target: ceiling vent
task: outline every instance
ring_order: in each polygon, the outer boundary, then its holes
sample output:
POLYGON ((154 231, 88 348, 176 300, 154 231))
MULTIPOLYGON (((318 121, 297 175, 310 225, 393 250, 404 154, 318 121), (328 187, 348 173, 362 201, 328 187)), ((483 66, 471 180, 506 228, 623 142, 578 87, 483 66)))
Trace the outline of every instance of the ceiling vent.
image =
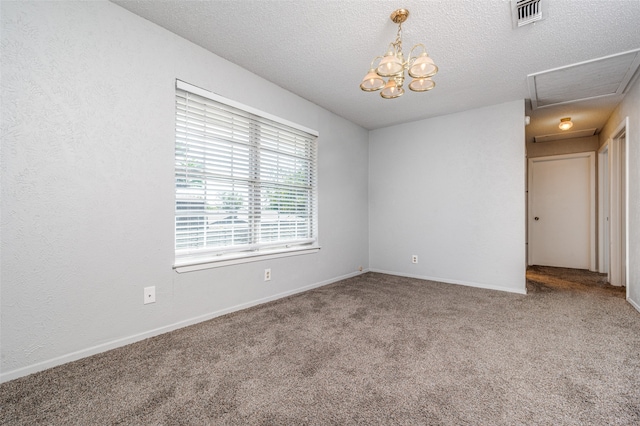
POLYGON ((539 21, 543 19, 543 7, 547 4, 540 0, 512 0, 512 19, 514 28, 518 28, 539 21))

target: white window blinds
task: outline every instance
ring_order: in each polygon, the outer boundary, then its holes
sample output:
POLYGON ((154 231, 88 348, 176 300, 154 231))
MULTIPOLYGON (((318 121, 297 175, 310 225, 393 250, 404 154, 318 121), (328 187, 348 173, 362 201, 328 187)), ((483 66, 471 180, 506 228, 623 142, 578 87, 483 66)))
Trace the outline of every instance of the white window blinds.
POLYGON ((273 251, 278 248, 307 248, 317 242, 316 140, 317 134, 288 122, 229 101, 191 85, 178 81, 176 89, 175 200, 175 242, 176 258, 224 255, 273 251))

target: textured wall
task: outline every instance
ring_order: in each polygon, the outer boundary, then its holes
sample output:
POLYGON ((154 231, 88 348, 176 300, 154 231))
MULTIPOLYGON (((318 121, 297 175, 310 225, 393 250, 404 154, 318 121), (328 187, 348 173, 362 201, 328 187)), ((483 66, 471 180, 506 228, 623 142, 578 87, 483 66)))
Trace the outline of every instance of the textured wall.
POLYGON ((1 2, 1 6, 2 76, 1 240, 0 245, 1 348, 0 379, 5 380, 97 352, 248 305, 356 273, 358 266, 368 267, 367 181, 368 177, 368 132, 302 99, 109 2, 1 2), (319 131, 319 224, 321 249, 320 253, 181 274, 173 272, 173 162, 175 118, 174 91, 176 78, 319 131), (143 306, 143 287, 155 284, 157 303, 143 306), (263 269, 271 267, 273 278, 267 285, 263 280, 263 269))
POLYGON ((523 100, 498 105, 372 131, 370 135, 370 264, 372 269, 405 275, 517 292, 525 292, 525 192, 524 107, 523 100), (419 255, 419 264, 411 264, 412 254, 419 255))
POLYGON ((629 297, 636 308, 640 311, 640 79, 637 79, 634 85, 626 95, 622 102, 612 114, 600 134, 600 144, 603 145, 610 138, 614 136, 613 131, 629 116, 629 126, 627 130, 629 169, 628 167, 629 199, 629 250, 628 254, 629 262, 629 275, 626 282, 629 287, 629 297))

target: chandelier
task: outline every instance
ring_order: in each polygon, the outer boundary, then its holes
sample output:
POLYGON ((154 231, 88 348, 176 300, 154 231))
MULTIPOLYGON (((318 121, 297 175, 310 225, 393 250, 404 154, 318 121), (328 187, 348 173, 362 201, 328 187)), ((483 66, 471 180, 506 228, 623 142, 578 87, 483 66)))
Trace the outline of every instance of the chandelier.
POLYGON ((405 79, 405 70, 412 79, 409 85, 409 89, 416 92, 424 92, 435 88, 435 82, 430 78, 437 73, 438 69, 431 58, 427 54, 424 44, 415 44, 409 52, 409 58, 405 61, 402 50, 402 24, 409 17, 409 11, 405 9, 399 9, 390 14, 390 19, 398 25, 396 40, 389 45, 389 49, 385 55, 375 57, 371 63, 370 69, 359 86, 363 91, 372 92, 382 89, 380 95, 386 99, 396 98, 404 94, 403 84, 405 79), (411 55, 418 48, 422 48, 422 53, 416 56, 411 55), (378 66, 373 65, 380 59, 378 66), (388 78, 386 84, 383 77, 388 78))

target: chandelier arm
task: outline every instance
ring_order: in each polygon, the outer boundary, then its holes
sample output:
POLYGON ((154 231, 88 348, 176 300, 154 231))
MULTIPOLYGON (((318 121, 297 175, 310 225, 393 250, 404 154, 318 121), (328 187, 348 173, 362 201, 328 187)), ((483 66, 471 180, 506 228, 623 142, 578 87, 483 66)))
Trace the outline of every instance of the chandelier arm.
MULTIPOLYGON (((411 60, 413 52, 417 47, 422 47, 424 53, 426 54, 427 52, 425 45, 421 43, 418 43, 412 47, 409 53, 409 57, 411 60)), ((414 59, 414 61, 417 56, 412 58, 414 59)))
POLYGON ((385 57, 381 56, 376 56, 372 61, 370 65, 370 69, 374 69, 377 67, 374 67, 374 63, 379 59, 383 59, 385 57))
POLYGON ((413 51, 418 47, 422 47, 423 50, 426 55, 426 48, 422 43, 418 43, 412 47, 409 53, 409 57, 405 63, 405 68, 407 69, 411 67, 418 57, 417 55, 413 57, 413 51))

